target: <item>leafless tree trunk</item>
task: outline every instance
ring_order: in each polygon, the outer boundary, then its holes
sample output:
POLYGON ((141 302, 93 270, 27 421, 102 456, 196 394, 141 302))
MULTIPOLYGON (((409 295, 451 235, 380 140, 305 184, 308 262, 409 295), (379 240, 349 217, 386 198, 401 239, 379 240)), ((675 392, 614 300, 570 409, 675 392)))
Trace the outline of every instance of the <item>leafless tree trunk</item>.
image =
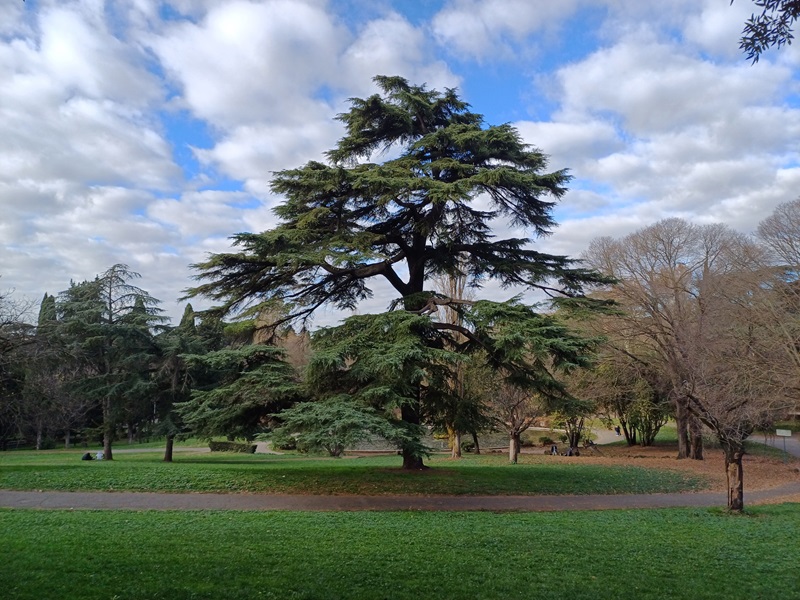
POLYGON ((519 455, 521 448, 521 443, 520 434, 516 432, 512 432, 510 435, 509 444, 509 462, 513 464, 517 464, 519 455))
POLYGON ((734 443, 732 444, 724 444, 725 464, 727 478, 728 500, 728 509, 732 511, 742 511, 744 507, 744 498, 743 465, 742 460, 744 452, 744 447, 740 444, 734 443))
POLYGON ((690 457, 689 421, 691 416, 688 410, 685 399, 678 399, 676 402, 676 411, 675 415, 678 441, 678 459, 685 459, 690 457))

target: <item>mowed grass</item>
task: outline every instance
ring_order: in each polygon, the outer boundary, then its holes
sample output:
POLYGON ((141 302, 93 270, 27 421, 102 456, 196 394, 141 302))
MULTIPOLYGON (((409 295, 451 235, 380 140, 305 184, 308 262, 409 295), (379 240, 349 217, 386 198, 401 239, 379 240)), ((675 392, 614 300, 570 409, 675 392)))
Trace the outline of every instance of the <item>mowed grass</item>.
POLYGON ((701 478, 677 472, 628 466, 603 466, 592 463, 591 458, 550 457, 542 455, 522 455, 520 464, 510 465, 504 455, 468 456, 456 462, 438 454, 427 461, 431 468, 424 471, 402 471, 398 456, 382 456, 335 459, 294 456, 179 453, 172 464, 162 462, 160 453, 116 454, 114 461, 80 461, 80 452, 47 451, 43 452, 12 452, 0 454, 0 489, 30 490, 208 492, 386 495, 390 494, 517 495, 615 494, 674 492, 704 489, 707 483, 701 478))
POLYGON ((681 509, 543 513, 433 513, 411 512, 310 513, 284 512, 255 513, 216 511, 174 512, 0 510, 0 546, 4 551, 0 569, 0 590, 6 600, 81 599, 304 599, 513 599, 517 598, 622 599, 769 599, 798 597, 800 504, 752 508, 745 516, 733 516, 714 509, 681 509))

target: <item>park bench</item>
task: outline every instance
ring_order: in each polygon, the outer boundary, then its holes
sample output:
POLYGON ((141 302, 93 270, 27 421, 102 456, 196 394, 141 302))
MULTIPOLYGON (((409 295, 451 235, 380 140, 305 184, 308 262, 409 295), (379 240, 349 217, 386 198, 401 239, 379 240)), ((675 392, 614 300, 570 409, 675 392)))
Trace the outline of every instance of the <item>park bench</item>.
POLYGON ((0 450, 11 450, 20 448, 27 445, 27 440, 23 438, 12 440, 7 440, 0 442, 0 450))

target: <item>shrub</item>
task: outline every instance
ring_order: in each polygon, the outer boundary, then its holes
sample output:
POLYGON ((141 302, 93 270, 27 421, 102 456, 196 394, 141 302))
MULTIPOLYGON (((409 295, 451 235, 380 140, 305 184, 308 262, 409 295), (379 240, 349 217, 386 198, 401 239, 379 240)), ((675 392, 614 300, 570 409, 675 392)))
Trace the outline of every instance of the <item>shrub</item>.
POLYGON ((462 452, 470 453, 474 451, 475 447, 474 441, 468 440, 466 440, 461 442, 461 446, 462 452))
POLYGON ((256 445, 254 444, 241 443, 226 441, 213 441, 209 442, 211 452, 227 452, 250 453, 255 453, 256 449, 256 445))
POLYGON ((542 446, 552 446, 554 442, 552 438, 546 435, 544 436, 539 437, 539 441, 542 446))
POLYGON ((288 451, 297 449, 297 441, 296 437, 279 429, 271 434, 271 446, 273 450, 279 450, 288 451))
POLYGON ((41 445, 41 450, 50 450, 55 449, 57 445, 55 439, 47 437, 42 440, 41 445))

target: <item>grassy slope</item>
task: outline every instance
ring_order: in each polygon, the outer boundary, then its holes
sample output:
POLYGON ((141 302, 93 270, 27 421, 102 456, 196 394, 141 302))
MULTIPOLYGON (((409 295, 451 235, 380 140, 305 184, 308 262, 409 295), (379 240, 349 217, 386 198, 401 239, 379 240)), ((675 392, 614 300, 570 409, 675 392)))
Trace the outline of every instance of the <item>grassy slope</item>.
POLYGON ((65 598, 100 599, 211 598, 228 600, 262 598, 391 598, 396 600, 430 598, 519 598, 620 599, 797 598, 800 518, 800 504, 757 508, 745 516, 729 516, 718 510, 691 509, 520 514, 464 513, 337 513, 119 512, 0 510, 0 542, 5 558, 0 564, 0 587, 6 600, 65 598))
POLYGON ((557 460, 543 455, 523 455, 519 465, 510 465, 503 455, 469 456, 457 462, 437 455, 428 461, 432 468, 423 472, 404 472, 399 467, 399 459, 393 456, 367 457, 352 459, 312 459, 294 456, 219 454, 179 454, 171 464, 161 462, 161 454, 117 454, 114 461, 79 461, 80 454, 75 452, 50 451, 0 453, 0 488, 5 489, 183 491, 339 494, 485 494, 489 495, 538 494, 599 494, 668 492, 702 489, 706 483, 695 477, 671 471, 649 470, 638 467, 612 467, 595 465, 584 459, 557 460))

